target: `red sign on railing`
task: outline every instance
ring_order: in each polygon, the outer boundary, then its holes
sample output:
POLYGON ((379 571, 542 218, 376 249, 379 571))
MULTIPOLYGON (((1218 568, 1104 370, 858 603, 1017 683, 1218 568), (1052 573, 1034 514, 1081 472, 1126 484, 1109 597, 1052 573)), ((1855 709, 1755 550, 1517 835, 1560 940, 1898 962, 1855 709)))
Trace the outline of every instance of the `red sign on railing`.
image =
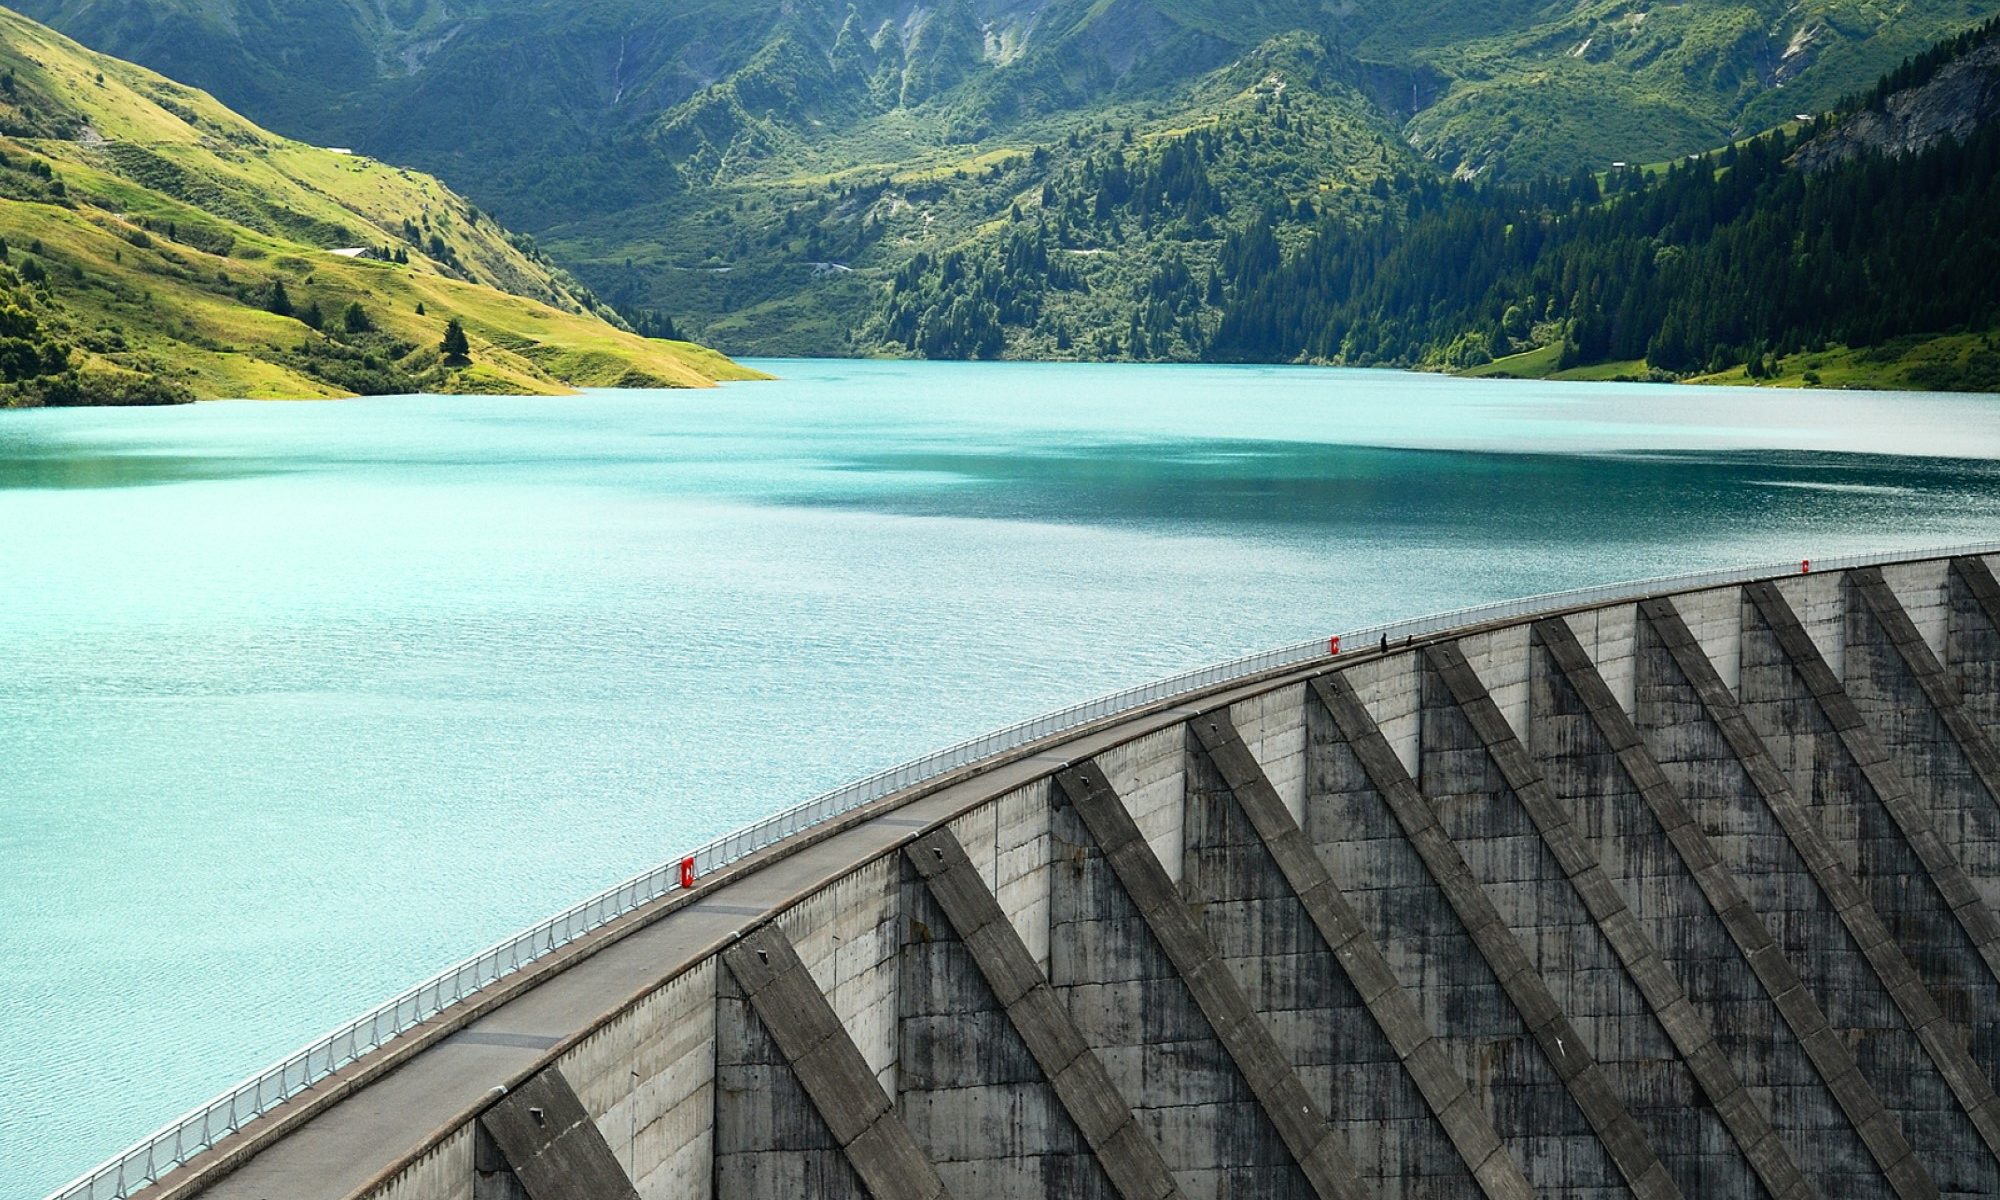
POLYGON ((696 861, 694 857, 690 856, 681 860, 679 868, 679 879, 681 888, 691 888, 695 885, 696 875, 696 861))
POLYGON ((1329 638, 1328 649, 1329 655, 1336 656, 1340 653, 1340 644, 1341 640, 1340 636, 1336 635, 1329 638))

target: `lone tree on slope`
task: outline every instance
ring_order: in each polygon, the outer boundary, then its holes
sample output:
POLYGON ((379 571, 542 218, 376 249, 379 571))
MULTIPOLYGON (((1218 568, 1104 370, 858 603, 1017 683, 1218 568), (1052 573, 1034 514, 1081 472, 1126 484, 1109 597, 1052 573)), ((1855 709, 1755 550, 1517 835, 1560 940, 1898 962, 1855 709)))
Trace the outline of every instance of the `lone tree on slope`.
POLYGON ((464 366, 470 363, 470 348, 469 341, 459 318, 453 317, 448 320, 440 346, 446 365, 453 366, 464 366))

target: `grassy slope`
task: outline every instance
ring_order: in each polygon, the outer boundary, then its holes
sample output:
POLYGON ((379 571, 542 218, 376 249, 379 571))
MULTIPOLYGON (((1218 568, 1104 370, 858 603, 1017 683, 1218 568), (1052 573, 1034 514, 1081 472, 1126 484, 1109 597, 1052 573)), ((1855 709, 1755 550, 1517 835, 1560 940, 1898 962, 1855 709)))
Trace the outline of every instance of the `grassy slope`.
MULTIPOLYGON (((1858 349, 1839 347, 1779 359, 1774 377, 1752 379, 1741 365, 1724 372, 1687 378, 1680 382, 1709 385, 1890 390, 1979 390, 2000 392, 2000 337, 1989 333, 1905 338, 1877 347, 1858 349)), ((1642 380, 1649 371, 1644 361, 1592 364, 1563 371, 1556 369, 1560 346, 1550 345, 1460 372, 1467 377, 1541 379, 1565 381, 1642 380)))
POLYGON ((1968 390, 2000 393, 2000 335, 1967 333, 1928 337, 1904 338, 1870 348, 1831 347, 1823 351, 1788 356, 1777 363, 1777 375, 1766 379, 1750 379, 1742 367, 1689 380, 1696 383, 1784 387, 1827 387, 1893 390, 1968 390))
POLYGON ((1645 361, 1595 363, 1562 370, 1557 369, 1562 347, 1558 344, 1552 344, 1518 354, 1504 357, 1483 365, 1455 372, 1468 377, 1487 378, 1549 379, 1567 381, 1608 381, 1642 379, 1648 374, 1645 361))
POLYGON ((699 347, 641 339, 593 314, 589 293, 515 245, 494 222, 428 176, 295 143, 264 132, 204 95, 126 63, 95 54, 9 11, 0 8, 0 69, 13 72, 14 91, 0 97, 0 127, 17 134, 0 142, 16 165, 46 160, 64 183, 69 204, 0 198, 0 234, 16 252, 40 242, 51 298, 78 330, 118 329, 126 348, 93 349, 90 355, 123 366, 172 374, 202 396, 320 396, 340 392, 285 361, 290 350, 320 335, 244 301, 282 280, 298 307, 314 301, 332 317, 359 301, 385 330, 416 346, 435 346, 448 315, 461 317, 473 341, 475 366, 450 378, 453 388, 553 393, 588 385, 700 386, 748 374, 699 347), (394 244, 410 252, 407 266, 335 256, 334 248, 394 244), (422 249, 405 241, 405 221, 412 222, 422 249))

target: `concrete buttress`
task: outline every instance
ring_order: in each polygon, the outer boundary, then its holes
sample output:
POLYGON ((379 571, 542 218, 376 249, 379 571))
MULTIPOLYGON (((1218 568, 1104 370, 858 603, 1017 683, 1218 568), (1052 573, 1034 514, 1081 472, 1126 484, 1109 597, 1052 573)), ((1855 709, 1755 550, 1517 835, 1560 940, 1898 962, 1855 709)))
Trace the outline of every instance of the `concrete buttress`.
MULTIPOLYGON (((1959 691, 1878 567, 1848 572, 1843 686, 1854 712, 1887 752, 1890 766, 1936 836, 1943 841, 1990 913, 2000 897, 2000 755, 1963 703, 1959 691)), ((2000 1066, 2000 1022, 1975 1021, 1971 1014, 1947 1011, 1947 1016, 1968 1030, 1975 1058, 1993 1075, 2000 1066)), ((1990 966, 2000 949, 2000 939, 1984 948, 1990 966)))
POLYGON ((1364 1195, 1358 1173, 1209 940, 1186 909, 1173 883, 1102 771, 1091 763, 1058 772, 1055 848, 1070 861, 1056 864, 1052 974, 1073 1015, 1165 1152, 1183 1191, 1191 1197, 1316 1196, 1323 1200, 1357 1200, 1364 1195))
POLYGON ((1178 1200, 1180 1193, 1157 1146, 1144 1131, 957 840, 946 829, 928 835, 906 848, 909 929, 902 953, 900 1109, 904 1120, 957 1194, 996 1198, 1115 1196, 1125 1200, 1178 1200))
MULTIPOLYGON (((1883 1107, 1789 963, 1774 950, 1777 941, 1740 890, 1719 852, 1644 743, 1565 620, 1553 617, 1535 624, 1530 751, 1549 786, 1568 808, 1576 829, 1648 935, 1714 1039, 1715 1048, 1741 1081, 1778 1146, 1746 1149, 1768 1191, 1795 1195, 1808 1176, 1817 1194, 1845 1197, 1894 1195, 1890 1173, 1911 1154, 1898 1129, 1883 1125, 1878 1158, 1858 1131, 1877 1128, 1883 1107)), ((1740 1120, 1731 1128, 1740 1145, 1751 1135, 1740 1120)))
POLYGON ((1302 832, 1225 709, 1190 720, 1186 859, 1181 888, 1250 998, 1343 1138, 1375 1195, 1385 1198, 1484 1195, 1493 1200, 1534 1194, 1475 1097, 1302 832))
POLYGON ((479 1126, 509 1167, 530 1200, 637 1200, 637 1192, 606 1140, 559 1068, 544 1070, 503 1097, 482 1115, 479 1126))
POLYGON ((766 924, 733 944, 721 954, 733 987, 718 993, 717 1088, 718 1123, 716 1188, 718 1200, 795 1195, 822 1197, 871 1197, 875 1200, 941 1200, 948 1194, 938 1174, 894 1112, 890 1100, 782 930, 766 924))
MULTIPOLYGON (((1444 931, 1463 930, 1470 952, 1437 959, 1446 946, 1424 946, 1425 958, 1454 972, 1433 984, 1442 1027, 1476 1030, 1483 1035, 1460 1049, 1474 1055, 1467 1067, 1486 1073, 1503 1053, 1512 1087, 1489 1095, 1495 1126, 1517 1151, 1528 1179, 1547 1194, 1670 1197, 1682 1194, 1588 1045, 1576 1029, 1455 842, 1383 736, 1348 680, 1331 674, 1313 680, 1312 691, 1332 718, 1320 747, 1320 777, 1308 801, 1313 837, 1323 857, 1340 852, 1323 796, 1366 805, 1368 795, 1379 797, 1446 902, 1432 916, 1448 908, 1456 920, 1444 931), (1342 772, 1340 792, 1324 774, 1342 770, 1349 760, 1359 772, 1342 772)), ((1423 895, 1407 893, 1396 918, 1416 917, 1409 900, 1423 895)))
POLYGON ((1970 716, 1992 742, 2000 746, 2000 583, 1984 559, 1974 557, 1954 559, 1949 564, 1947 633, 1945 659, 1952 684, 1970 716))
MULTIPOLYGON (((1849 1047, 1864 1077, 1914 1150, 1907 1172, 1921 1172, 1944 1194, 1976 1194, 1991 1184, 1994 1163, 1981 1127, 1991 1125, 1992 1089, 1972 1062, 1852 873, 1797 795, 1738 701, 1694 639, 1671 600, 1658 599, 1640 605, 1638 726, 1644 739, 1693 812, 1830 1023, 1849 1047)), ((1757 690, 1766 657, 1746 629, 1742 686, 1757 690)), ((1889 1152, 1885 1138, 1864 1128, 1880 1156, 1889 1152)))
POLYGON ((1761 1173, 1770 1195, 1793 1195, 1799 1181, 1796 1169, 1771 1141, 1768 1122, 1714 1046, 1706 1021, 1691 1006, 1641 924, 1636 920, 1456 642, 1425 650, 1422 784, 1426 795, 1569 1016, 1686 1195, 1755 1194, 1761 1173))

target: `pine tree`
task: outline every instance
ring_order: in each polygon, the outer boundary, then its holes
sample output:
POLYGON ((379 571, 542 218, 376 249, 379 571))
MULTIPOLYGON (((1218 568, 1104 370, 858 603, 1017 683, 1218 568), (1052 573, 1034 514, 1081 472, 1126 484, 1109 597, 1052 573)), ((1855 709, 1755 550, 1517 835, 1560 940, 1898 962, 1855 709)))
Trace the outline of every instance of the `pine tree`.
POLYGON ((459 318, 453 317, 448 320, 440 345, 446 365, 455 366, 464 366, 470 363, 470 347, 469 340, 459 318))

